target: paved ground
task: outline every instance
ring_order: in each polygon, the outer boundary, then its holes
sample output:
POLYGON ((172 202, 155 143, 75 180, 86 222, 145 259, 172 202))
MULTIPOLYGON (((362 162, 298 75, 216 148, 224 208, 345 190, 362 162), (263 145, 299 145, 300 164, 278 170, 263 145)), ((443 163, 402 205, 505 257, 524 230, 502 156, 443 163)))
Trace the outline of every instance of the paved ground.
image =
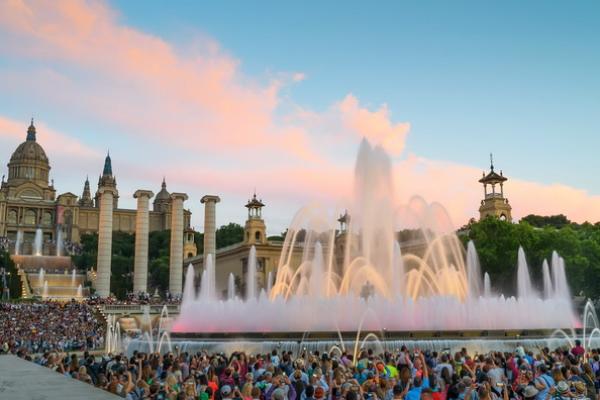
POLYGON ((85 399, 90 400, 114 400, 119 397, 90 385, 64 376, 50 370, 14 356, 5 355, 0 357, 0 399, 21 400, 52 400, 56 399, 67 400, 85 399))

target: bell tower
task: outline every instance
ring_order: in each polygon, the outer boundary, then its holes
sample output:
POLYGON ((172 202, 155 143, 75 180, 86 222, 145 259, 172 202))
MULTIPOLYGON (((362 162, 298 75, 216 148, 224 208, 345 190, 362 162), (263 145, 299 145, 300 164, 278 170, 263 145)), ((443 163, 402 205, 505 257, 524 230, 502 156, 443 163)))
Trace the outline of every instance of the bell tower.
POLYGON ((244 243, 250 245, 265 244, 267 243, 266 230, 266 226, 262 217, 262 209, 265 205, 258 199, 255 192, 253 196, 245 206, 248 210, 248 218, 245 224, 244 243))
POLYGON ((508 199, 504 197, 503 184, 508 180, 503 175, 502 170, 499 174, 494 171, 493 156, 494 155, 490 154, 490 171, 487 175, 483 171, 483 175, 479 182, 483 184, 484 190, 484 198, 481 202, 479 210, 480 214, 480 221, 489 216, 491 216, 511 222, 512 218, 511 212, 512 208, 509 203, 508 199))

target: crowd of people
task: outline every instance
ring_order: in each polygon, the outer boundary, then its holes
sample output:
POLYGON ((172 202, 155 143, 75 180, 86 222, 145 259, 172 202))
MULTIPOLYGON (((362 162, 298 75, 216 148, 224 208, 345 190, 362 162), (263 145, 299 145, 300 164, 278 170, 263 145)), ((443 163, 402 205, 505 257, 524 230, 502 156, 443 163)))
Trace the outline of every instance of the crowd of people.
POLYGON ((134 352, 129 358, 121 354, 99 358, 86 353, 81 357, 53 352, 48 352, 33 361, 65 375, 86 382, 130 400, 150 399, 205 400, 510 400, 597 400, 600 374, 600 353, 596 350, 586 352, 578 342, 574 348, 551 350, 547 348, 532 352, 518 346, 514 352, 491 352, 484 354, 470 353, 465 349, 452 354, 448 352, 410 351, 404 347, 395 351, 378 354, 370 350, 361 351, 355 359, 349 354, 307 353, 296 355, 291 352, 274 350, 268 354, 250 354, 235 352, 231 354, 200 352, 192 354, 177 351, 164 354, 134 352))
POLYGON ((31 353, 41 353, 47 351, 70 351, 103 348, 106 324, 102 316, 96 314, 95 310, 86 304, 72 301, 67 303, 50 302, 32 303, 0 303, 0 353, 26 354, 31 353))
POLYGON ((181 295, 172 295, 167 291, 164 297, 159 296, 157 292, 153 295, 143 292, 136 292, 128 293, 125 299, 120 300, 114 297, 101 297, 93 295, 86 299, 86 302, 91 305, 152 305, 181 304, 181 295))
MULTIPOLYGON (((67 240, 63 240, 62 247, 63 255, 78 255, 82 253, 82 248, 80 244, 76 243, 67 240)), ((1 236, 0 239, 0 251, 8 251, 16 245, 16 241, 12 240, 5 236, 1 236)), ((57 244, 55 240, 44 240, 44 247, 48 247, 52 249, 56 249, 57 244)))

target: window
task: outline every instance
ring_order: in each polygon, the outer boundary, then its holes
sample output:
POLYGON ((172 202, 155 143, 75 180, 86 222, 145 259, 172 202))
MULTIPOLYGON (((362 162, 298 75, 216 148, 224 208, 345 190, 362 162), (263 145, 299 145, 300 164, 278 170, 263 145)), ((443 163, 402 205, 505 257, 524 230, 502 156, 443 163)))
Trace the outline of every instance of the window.
POLYGON ((33 210, 29 209, 25 211, 24 218, 24 224, 29 225, 36 225, 36 212, 33 210))
POLYGON ((43 225, 47 226, 52 225, 52 213, 47 211, 43 213, 42 220, 42 225, 43 225))
POLYGON ((17 211, 15 210, 10 210, 8 213, 8 223, 11 224, 16 224, 17 222, 17 211))
POLYGON ((256 233, 255 231, 255 240, 260 241, 261 239, 261 234, 258 230, 256 233))

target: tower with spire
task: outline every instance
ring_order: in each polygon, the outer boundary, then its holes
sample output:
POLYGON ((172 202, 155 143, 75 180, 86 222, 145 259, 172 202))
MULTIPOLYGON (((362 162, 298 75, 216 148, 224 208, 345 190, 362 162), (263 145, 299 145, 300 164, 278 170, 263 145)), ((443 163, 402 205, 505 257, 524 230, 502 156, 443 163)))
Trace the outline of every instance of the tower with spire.
POLYGON ((484 198, 481 202, 479 210, 480 214, 480 220, 490 216, 498 218, 502 220, 512 221, 512 217, 511 212, 512 208, 504 194, 503 185, 508 180, 503 174, 501 170, 499 174, 494 170, 493 154, 490 154, 490 171, 487 175, 484 171, 482 178, 478 181, 483 184, 484 190, 484 198))
POLYGON ((99 208, 100 202, 99 198, 100 196, 100 188, 111 188, 114 192, 114 209, 117 209, 118 203, 118 199, 117 182, 116 178, 113 174, 112 167, 112 162, 109 151, 107 152, 102 173, 99 177, 98 184, 98 190, 95 196, 95 206, 99 208))
POLYGON ((254 192, 253 197, 249 200, 245 206, 248 210, 248 218, 245 224, 244 240, 247 245, 267 244, 266 230, 266 226, 262 216, 262 209, 265 205, 262 201, 257 198, 256 192, 254 192))
POLYGON ((78 204, 83 207, 94 207, 94 202, 91 196, 91 193, 89 181, 88 177, 87 176, 85 182, 83 192, 81 197, 79 200, 78 204))

